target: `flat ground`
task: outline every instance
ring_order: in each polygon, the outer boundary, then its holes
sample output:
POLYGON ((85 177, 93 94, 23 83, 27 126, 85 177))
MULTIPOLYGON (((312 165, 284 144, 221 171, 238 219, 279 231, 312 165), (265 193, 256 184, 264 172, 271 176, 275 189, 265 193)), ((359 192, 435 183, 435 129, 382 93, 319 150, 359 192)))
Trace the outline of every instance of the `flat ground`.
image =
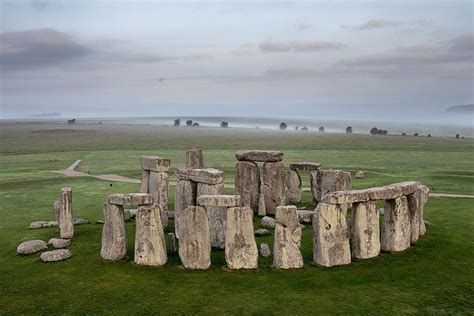
MULTIPOLYGON (((128 222, 130 260, 116 263, 105 262, 99 257, 101 226, 96 224, 77 226, 72 248, 73 259, 55 264, 42 264, 37 261, 39 254, 21 258, 15 255, 16 245, 30 239, 48 239, 57 235, 57 229, 27 230, 30 221, 52 219, 52 204, 58 197, 59 189, 64 186, 72 186, 75 216, 93 221, 102 219, 102 205, 109 193, 137 191, 139 185, 99 180, 89 177, 67 177, 49 171, 64 169, 78 159, 83 159, 77 170, 92 174, 114 174, 136 178, 140 176, 138 157, 142 154, 153 154, 172 159, 173 168, 184 165, 184 151, 194 146, 204 149, 205 164, 225 171, 227 183, 233 183, 234 152, 238 149, 275 149, 284 151, 286 164, 299 161, 321 162, 324 168, 338 168, 354 172, 361 169, 367 174, 365 180, 354 180, 354 186, 358 189, 406 180, 420 180, 436 192, 474 195, 474 141, 467 139, 327 134, 160 127, 154 126, 102 125, 19 124, 2 122, 1 126, 0 167, 0 199, 1 203, 0 246, 0 314, 63 313, 107 313, 122 314, 156 312, 167 313, 245 314, 398 313, 474 313, 474 281, 472 232, 474 228, 474 200, 458 198, 431 198, 425 210, 425 218, 432 223, 427 234, 413 247, 401 254, 385 253, 374 259, 354 262, 348 266, 326 269, 312 264, 311 226, 304 230, 302 248, 306 268, 295 271, 279 271, 271 269, 271 259, 260 258, 259 271, 226 271, 223 251, 214 251, 212 268, 207 271, 187 271, 181 268, 178 255, 170 255, 168 266, 161 268, 136 267, 133 262, 134 222, 128 222)), ((305 192, 303 202, 297 206, 315 209, 309 193, 305 192)), ((170 209, 174 208, 174 188, 170 187, 170 209)), ((257 243, 265 242, 272 243, 272 237, 257 237, 257 243)))

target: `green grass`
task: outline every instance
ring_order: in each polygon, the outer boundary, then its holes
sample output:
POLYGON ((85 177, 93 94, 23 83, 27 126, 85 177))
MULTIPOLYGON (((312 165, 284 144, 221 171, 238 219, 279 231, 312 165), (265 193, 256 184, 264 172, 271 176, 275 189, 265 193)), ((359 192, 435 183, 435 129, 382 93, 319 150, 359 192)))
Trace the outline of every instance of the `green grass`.
MULTIPOLYGON (((259 271, 227 271, 223 251, 213 251, 211 268, 206 271, 187 271, 182 268, 177 254, 170 256, 168 265, 161 268, 138 267, 133 262, 134 222, 127 222, 130 260, 112 263, 100 259, 100 238, 102 226, 96 224, 77 226, 72 246, 73 257, 67 261, 55 264, 43 264, 37 261, 39 254, 25 257, 15 256, 16 246, 23 241, 36 238, 45 240, 58 235, 57 228, 27 230, 30 221, 53 218, 52 203, 59 197, 59 189, 64 186, 72 186, 75 216, 95 221, 102 219, 102 204, 110 192, 136 192, 138 185, 97 180, 92 178, 69 178, 47 171, 64 168, 79 158, 83 159, 80 169, 95 174, 114 173, 138 178, 140 174, 138 159, 139 154, 157 154, 171 159, 174 167, 184 165, 184 149, 193 146, 205 148, 205 165, 225 170, 227 182, 233 182, 234 151, 243 148, 273 148, 285 150, 285 164, 295 161, 320 161, 323 166, 353 171, 366 170, 366 179, 354 182, 355 187, 362 188, 410 179, 419 180, 438 191, 473 194, 473 180, 472 141, 442 139, 332 135, 321 136, 290 133, 233 135, 227 132, 204 130, 192 133, 182 129, 166 139, 168 131, 150 136, 139 128, 122 128, 98 130, 95 138, 71 139, 74 145, 59 142, 71 132, 43 132, 39 138, 28 130, 52 129, 50 126, 34 125, 22 129, 3 127, 0 155, 0 200, 1 204, 0 241, 0 314, 81 314, 102 313, 117 314, 154 313, 171 314, 326 314, 331 313, 372 314, 439 313, 474 314, 474 278, 473 257, 474 199, 431 198, 425 210, 425 218, 433 224, 415 246, 400 254, 384 253, 377 258, 355 262, 347 266, 327 269, 312 264, 312 232, 309 226, 304 229, 302 245, 305 268, 293 271, 272 270, 270 258, 260 258, 259 271), (143 142, 136 139, 143 134, 143 142)), ((314 209, 309 193, 305 192, 303 201, 299 206, 314 209)), ((272 236, 257 237, 257 243, 272 243, 272 236)), ((174 187, 170 191, 170 210, 174 205, 174 187)))

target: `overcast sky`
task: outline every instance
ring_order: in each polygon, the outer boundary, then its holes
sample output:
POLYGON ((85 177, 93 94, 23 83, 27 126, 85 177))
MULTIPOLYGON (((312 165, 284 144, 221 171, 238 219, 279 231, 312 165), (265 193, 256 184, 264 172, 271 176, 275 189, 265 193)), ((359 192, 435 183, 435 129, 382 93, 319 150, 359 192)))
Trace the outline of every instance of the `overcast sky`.
POLYGON ((1 114, 3 118, 29 116, 44 112, 59 112, 66 116, 126 116, 213 115, 332 117, 336 116, 418 120, 427 115, 442 113, 447 106, 474 103, 474 60, 473 1, 416 1, 297 1, 293 3, 262 1, 190 2, 128 1, 45 1, 1 0, 0 43, 1 88, 1 114))

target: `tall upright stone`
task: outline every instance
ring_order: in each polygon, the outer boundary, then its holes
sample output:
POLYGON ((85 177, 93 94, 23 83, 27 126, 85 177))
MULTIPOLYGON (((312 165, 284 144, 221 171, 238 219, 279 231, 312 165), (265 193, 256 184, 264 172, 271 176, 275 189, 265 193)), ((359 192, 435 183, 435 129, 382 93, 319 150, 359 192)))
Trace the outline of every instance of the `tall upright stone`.
POLYGON ((60 238, 67 239, 71 239, 74 235, 73 211, 72 208, 72 189, 67 187, 61 189, 61 207, 59 215, 59 220, 60 238))
POLYGON ((381 247, 383 251, 399 252, 405 250, 410 247, 411 236, 410 235, 410 217, 409 215, 407 198, 403 196, 395 199, 386 201, 384 211, 384 223, 381 238, 381 247))
POLYGON ((420 230, 421 224, 420 226, 421 210, 421 191, 417 190, 416 192, 407 196, 408 209, 409 213, 410 221, 410 238, 411 244, 415 244, 418 240, 420 235, 420 230))
POLYGON ((190 206, 185 209, 180 220, 179 256, 183 265, 186 269, 206 269, 210 267, 211 263, 211 249, 209 223, 206 210, 204 207, 196 206, 190 206))
POLYGON ((368 202, 354 203, 352 210, 351 248, 352 257, 358 259, 366 259, 378 256, 380 253, 380 225, 379 221, 380 215, 376 201, 370 201, 368 202))
POLYGON ((204 168, 203 159, 203 154, 201 149, 191 149, 186 152, 186 168, 196 169, 200 169, 204 168))
POLYGON ((303 259, 300 248, 301 248, 301 243, 302 229, 299 223, 297 209, 295 206, 279 206, 276 210, 276 221, 274 247, 273 266, 280 269, 291 269, 302 268, 304 265, 303 259))
POLYGON ((292 204, 301 202, 302 194, 302 185, 301 178, 298 171, 296 170, 289 169, 288 178, 287 185, 288 183, 288 203, 292 204))
POLYGON ((285 180, 285 169, 283 163, 279 162, 266 162, 263 166, 263 191, 265 202, 266 213, 270 215, 274 215, 278 206, 285 205, 285 195, 286 191, 285 180))
MULTIPOLYGON (((207 213, 209 221, 211 244, 212 248, 213 247, 224 249, 225 247, 225 235, 227 215, 227 206, 206 206, 207 213)), ((212 184, 198 183, 197 188, 197 197, 204 195, 224 195, 224 183, 212 184)))
POLYGON ((423 185, 419 187, 420 193, 420 225, 419 232, 420 236, 423 236, 426 232, 426 228, 424 220, 424 207, 427 202, 428 202, 430 189, 425 185, 423 185))
POLYGON ((154 266, 164 266, 167 262, 167 254, 166 245, 161 218, 160 206, 153 204, 154 205, 140 206, 138 209, 136 217, 135 257, 135 263, 139 265, 154 266))
POLYGON ((127 239, 124 220, 124 210, 122 205, 116 205, 108 203, 104 203, 104 222, 102 234, 102 238, 101 257, 106 260, 115 261, 125 259, 127 251, 127 239))
POLYGON ((253 211, 247 207, 234 207, 227 210, 227 225, 225 241, 225 256, 228 268, 233 269, 258 269, 258 250, 255 240, 253 224, 253 211))
POLYGON ((55 218, 55 222, 56 220, 59 224, 59 220, 62 207, 61 205, 61 201, 55 201, 53 204, 53 210, 55 218))
POLYGON ((196 203, 197 184, 191 181, 185 180, 178 180, 175 191, 175 211, 174 215, 175 225, 175 233, 177 238, 180 239, 180 220, 185 211, 187 207, 195 205, 196 203))
POLYGON ((140 192, 143 193, 148 193, 149 191, 150 172, 149 170, 148 170, 143 170, 142 173, 141 179, 140 192))
POLYGON ((258 216, 265 217, 267 213, 266 214, 265 199, 263 192, 259 194, 258 209, 258 216))
MULTIPOLYGON (((352 182, 350 173, 339 170, 318 170, 316 173, 315 182, 317 183, 313 183, 313 196, 316 201, 321 202, 324 195, 331 192, 349 190, 352 188, 352 182)), ((313 180, 314 182, 314 175, 313 180)))
POLYGON ((250 207, 254 212, 258 211, 259 196, 260 186, 260 173, 259 168, 256 163, 247 161, 238 161, 235 166, 235 190, 236 194, 241 196, 242 202, 244 207, 250 207))
POLYGON ((162 225, 164 229, 168 226, 168 187, 169 185, 167 172, 162 172, 150 171, 149 178, 149 182, 148 189, 153 199, 153 202, 160 206, 161 214, 162 225))
POLYGON ((334 205, 323 203, 317 205, 313 219, 313 259, 315 263, 323 266, 330 267, 340 265, 350 264, 351 260, 350 244, 349 239, 349 233, 345 216, 345 213, 341 205, 334 205))

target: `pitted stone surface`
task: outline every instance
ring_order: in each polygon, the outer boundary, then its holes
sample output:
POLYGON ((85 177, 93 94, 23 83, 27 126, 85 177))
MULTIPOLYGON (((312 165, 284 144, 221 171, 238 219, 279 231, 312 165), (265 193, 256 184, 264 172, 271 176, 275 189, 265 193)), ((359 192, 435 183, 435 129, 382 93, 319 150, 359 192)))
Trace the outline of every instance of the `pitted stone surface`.
POLYGON ((200 195, 197 199, 197 204, 201 206, 205 206, 207 207, 211 206, 216 207, 235 207, 240 206, 241 202, 241 199, 239 195, 200 195))
POLYGON ((268 229, 259 229, 255 231, 255 235, 257 236, 261 236, 260 237, 269 235, 270 233, 268 229))
POLYGON ((104 224, 102 234, 102 240, 101 257, 106 260, 115 261, 125 259, 127 250, 127 239, 124 221, 124 211, 123 206, 108 203, 104 203, 104 224))
POLYGON ((74 235, 74 223, 73 219, 72 198, 72 189, 67 187, 61 189, 61 207, 59 217, 59 225, 60 237, 66 239, 72 238, 74 235))
POLYGON ((376 201, 370 201, 368 202, 362 202, 353 204, 352 213, 351 230, 351 243, 352 257, 358 259, 366 259, 378 256, 380 253, 380 235, 379 220, 380 216, 376 201))
POLYGON ((314 211, 300 210, 298 210, 298 218, 300 223, 303 224, 312 224, 313 219, 314 211))
POLYGON ((140 206, 137 213, 136 220, 135 254, 134 259, 136 264, 150 266, 164 266, 167 262, 167 254, 166 245, 161 217, 160 207, 155 204, 147 206, 140 206))
POLYGON ((52 238, 48 241, 48 244, 53 246, 54 248, 59 249, 65 248, 69 247, 71 243, 70 239, 52 238))
POLYGON ((280 206, 285 205, 286 186, 285 181, 285 171, 283 163, 279 162, 274 162, 270 163, 268 162, 263 164, 263 191, 265 202, 266 215, 274 215, 277 207, 280 206))
POLYGON ((188 150, 186 153, 186 168, 198 169, 202 169, 204 168, 203 159, 203 154, 201 149, 191 149, 193 150, 188 150))
POLYGON ((411 236, 410 235, 410 217, 409 215, 407 198, 404 196, 391 200, 387 200, 385 204, 384 224, 381 236, 381 249, 385 251, 398 252, 405 250, 410 247, 411 236))
POLYGON ((149 183, 149 187, 148 189, 154 203, 158 204, 160 207, 163 229, 167 228, 168 224, 168 188, 169 184, 168 179, 168 174, 165 172, 160 172, 150 171, 149 183))
POLYGON ((65 260, 70 258, 72 255, 71 251, 67 249, 56 249, 58 250, 49 251, 45 252, 40 255, 40 259, 44 262, 56 262, 65 260))
POLYGON ((288 175, 288 179, 287 183, 288 189, 288 203, 292 204, 293 203, 298 203, 301 201, 302 195, 302 185, 301 178, 297 170, 294 170, 290 169, 288 175))
POLYGON ((227 225, 225 243, 225 254, 227 265, 230 269, 258 269, 258 251, 254 236, 253 221, 253 212, 250 208, 244 207, 236 207, 234 208, 229 208, 227 212, 227 225))
POLYGON ((45 241, 41 240, 32 240, 21 243, 17 248, 17 254, 22 255, 28 255, 33 254, 40 251, 49 249, 48 248, 47 244, 45 241))
POLYGON ((141 178, 140 193, 147 193, 149 192, 149 188, 148 188, 150 176, 150 171, 148 170, 143 170, 141 178))
POLYGON ((351 177, 350 173, 339 170, 319 170, 316 174, 316 185, 313 185, 313 191, 314 189, 313 195, 318 202, 322 201, 323 197, 327 194, 332 192, 348 190, 352 189, 352 184, 351 177))
POLYGON ((299 224, 297 210, 296 206, 279 206, 276 211, 276 221, 273 262, 273 267, 281 269, 291 269, 302 268, 304 265, 303 258, 300 250, 301 244, 302 229, 299 224))
POLYGON ((275 219, 274 219, 270 217, 266 216, 261 219, 261 226, 264 228, 270 229, 274 229, 276 225, 275 219))
POLYGON ((196 204, 197 184, 191 181, 183 180, 179 180, 177 183, 175 193, 175 210, 174 214, 175 224, 175 233, 177 238, 180 239, 180 219, 182 215, 187 207, 192 206, 196 204))
POLYGON ((283 160, 283 153, 280 151, 273 151, 253 150, 240 150, 242 151, 237 151, 235 155, 237 160, 242 161, 265 162, 279 162, 283 160))
POLYGON ((188 180, 200 183, 211 184, 216 184, 223 183, 224 179, 224 173, 223 171, 211 168, 203 169, 198 169, 176 168, 176 175, 177 179, 182 180, 188 180))
POLYGON ((260 246, 260 252, 261 256, 266 258, 271 256, 271 250, 268 244, 264 243, 261 243, 260 246))
POLYGON ((265 200, 263 192, 259 194, 258 207, 258 216, 266 216, 265 200))
POLYGON ((160 157, 156 156, 141 156, 140 159, 141 169, 146 170, 162 172, 168 171, 168 170, 170 166, 170 160, 168 159, 164 159, 160 157))
MULTIPOLYGON (((211 242, 211 246, 214 247, 224 249, 225 245, 225 236, 227 213, 227 206, 205 206, 209 221, 210 232, 211 242)), ((197 193, 198 199, 202 196, 208 196, 212 195, 217 196, 222 196, 224 193, 224 183, 217 184, 213 185, 210 184, 198 183, 197 189, 197 193)))
POLYGON ((235 190, 236 194, 241 196, 242 201, 242 205, 246 207, 250 207, 254 212, 258 212, 259 202, 259 195, 261 183, 260 180, 260 173, 259 168, 256 163, 245 161, 237 161, 235 168, 235 190))

